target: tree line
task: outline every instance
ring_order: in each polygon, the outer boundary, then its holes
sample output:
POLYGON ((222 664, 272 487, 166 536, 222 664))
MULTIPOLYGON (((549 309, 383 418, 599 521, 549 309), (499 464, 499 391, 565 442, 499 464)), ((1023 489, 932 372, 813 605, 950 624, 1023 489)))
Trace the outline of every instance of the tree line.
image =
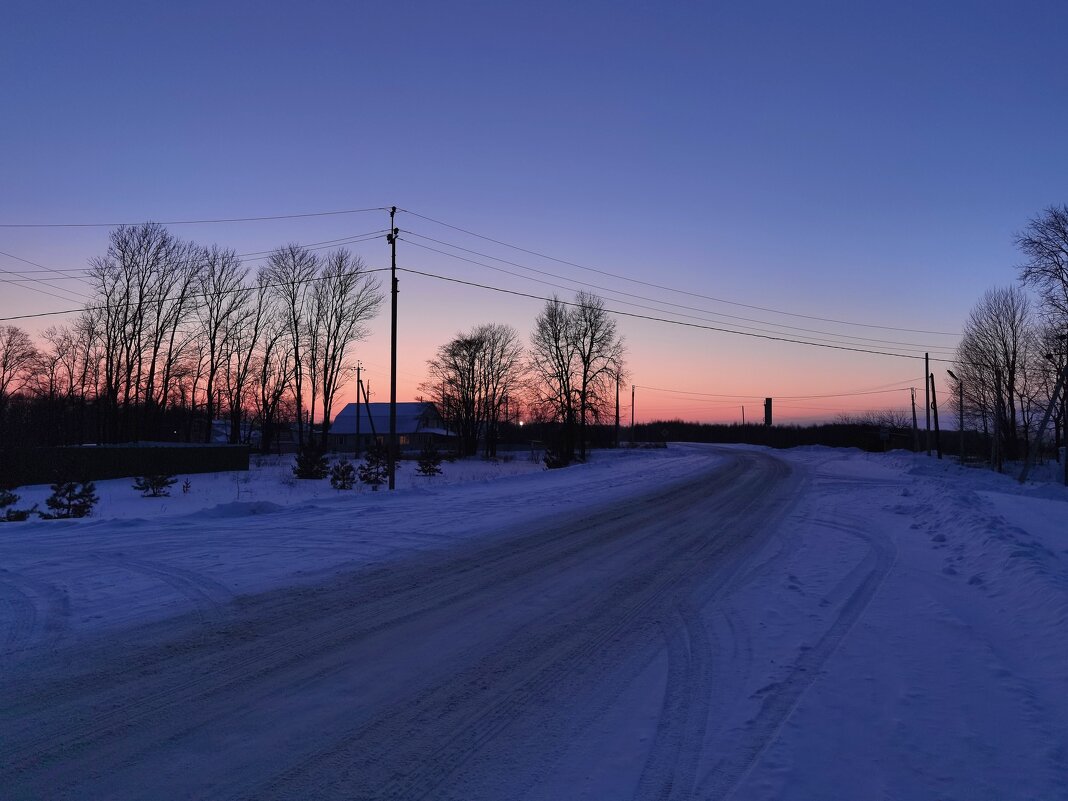
MULTIPOLYGON (((37 343, 19 326, 0 326, 0 447, 151 441, 212 442, 214 420, 225 420, 229 443, 250 442, 254 431, 263 452, 272 450, 283 427, 294 431, 297 448, 325 449, 339 388, 351 374, 353 350, 383 302, 382 286, 360 258, 341 247, 323 254, 292 243, 271 251, 263 267, 254 271, 231 249, 185 241, 155 222, 113 229, 105 255, 90 260, 91 299, 72 322, 46 329, 37 343)), ((572 302, 553 297, 537 315, 527 345, 513 326, 501 323, 478 325, 441 345, 429 361, 421 392, 438 406, 462 455, 495 455, 503 426, 520 417, 553 426, 552 456, 562 464, 586 456, 587 426, 607 420, 624 370, 624 342, 600 297, 580 291, 572 302)))
POLYGON ((586 458, 587 426, 607 420, 625 373, 625 347, 614 320, 599 297, 581 290, 571 302, 553 296, 537 315, 526 348, 515 328, 504 324, 485 324, 461 333, 439 347, 435 356, 428 361, 428 379, 419 388, 436 404, 453 427, 460 455, 474 455, 482 445, 486 456, 495 456, 502 423, 517 418, 521 411, 532 422, 554 424, 552 441, 547 443, 548 461, 553 467, 586 458))
POLYGON ((314 436, 312 426, 318 416, 320 438, 325 442, 338 389, 348 372, 352 346, 367 336, 366 325, 382 304, 381 286, 359 257, 340 247, 323 255, 294 243, 272 251, 264 268, 253 272, 233 250, 179 239, 158 223, 146 223, 113 229, 105 255, 91 259, 87 279, 93 294, 73 323, 48 328, 37 343, 19 326, 0 326, 0 446, 144 441, 212 441, 214 420, 227 419, 230 443, 246 442, 253 427, 260 432, 262 449, 269 450, 280 426, 294 420, 300 448, 314 436))
POLYGON ((1023 256, 1015 284, 990 289, 977 301, 965 323, 952 370, 957 379, 954 389, 963 396, 964 424, 996 439, 1001 456, 1011 460, 1025 456, 1046 411, 1051 405, 1055 447, 1064 444, 1066 421, 1054 390, 1068 358, 1068 205, 1048 207, 1015 236, 1015 243, 1023 256))

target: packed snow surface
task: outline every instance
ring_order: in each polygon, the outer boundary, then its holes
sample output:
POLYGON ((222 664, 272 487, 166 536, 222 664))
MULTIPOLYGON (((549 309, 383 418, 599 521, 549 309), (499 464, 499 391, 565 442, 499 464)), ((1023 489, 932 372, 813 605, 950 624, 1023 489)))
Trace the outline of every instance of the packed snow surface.
MULTIPOLYGON (((3 524, 0 532, 0 796, 5 798, 924 799, 1068 799, 1068 490, 1050 483, 1018 485, 1011 477, 906 453, 673 445, 666 449, 599 452, 585 465, 549 472, 529 460, 445 463, 445 475, 426 479, 403 467, 396 492, 338 491, 290 478, 288 464, 270 460, 242 473, 180 477, 169 498, 141 499, 127 481, 99 482, 100 504, 91 519, 3 524)), ((22 488, 20 506, 43 501, 48 488, 22 488)))

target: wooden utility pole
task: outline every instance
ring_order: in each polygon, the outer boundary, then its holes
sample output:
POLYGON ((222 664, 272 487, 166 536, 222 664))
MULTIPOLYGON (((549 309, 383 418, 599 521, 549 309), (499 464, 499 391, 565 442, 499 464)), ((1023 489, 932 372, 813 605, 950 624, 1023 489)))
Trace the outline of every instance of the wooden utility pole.
POLYGON ((925 353, 925 397, 926 419, 925 442, 926 454, 929 458, 931 454, 931 444, 930 440, 931 426, 931 409, 930 388, 929 353, 925 353))
POLYGON ((391 248, 391 364, 390 387, 389 437, 388 454, 388 487, 392 492, 395 488, 397 448, 396 413, 397 344, 397 326, 398 280, 396 274, 396 247, 398 230, 394 225, 396 207, 392 206, 390 210, 390 233, 386 236, 391 248))
POLYGON ((618 450, 620 442, 620 376, 617 371, 616 391, 615 396, 615 446, 618 450))
POLYGON ((914 387, 910 388, 911 393, 912 415, 913 441, 913 452, 915 453, 919 451, 919 445, 918 428, 916 406, 916 391, 914 387))
POLYGON ((369 384, 363 386, 365 410, 369 420, 369 425, 371 429, 372 438, 377 442, 377 431, 375 427, 369 404, 369 384))
POLYGON ((361 425, 360 421, 361 413, 361 388, 362 384, 361 373, 362 362, 357 361, 357 380, 356 403, 355 411, 356 413, 354 458, 358 459, 360 455, 360 445, 361 425))
POLYGON ((742 424, 744 427, 745 423, 745 408, 743 404, 741 407, 742 420, 742 424))
POLYGON ((631 415, 630 440, 632 445, 634 442, 635 411, 635 385, 632 383, 632 392, 631 415))
POLYGON ((931 401, 930 410, 933 411, 935 435, 935 446, 937 453, 937 458, 942 460, 943 456, 940 441, 940 430, 938 418, 938 411, 934 375, 930 373, 929 378, 930 393, 931 401))

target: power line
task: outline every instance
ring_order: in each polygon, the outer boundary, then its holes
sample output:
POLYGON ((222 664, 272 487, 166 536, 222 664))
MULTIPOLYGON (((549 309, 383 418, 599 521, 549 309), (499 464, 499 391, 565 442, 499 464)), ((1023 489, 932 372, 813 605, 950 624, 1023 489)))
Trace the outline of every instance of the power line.
MULTIPOLYGON (((380 229, 375 231, 351 235, 334 239, 314 242, 301 246, 307 250, 318 250, 333 246, 339 246, 367 241, 388 234, 388 229, 380 229)), ((275 252, 278 248, 237 254, 239 258, 264 255, 268 256, 275 252)), ((249 259, 256 262, 261 259, 249 259)))
MULTIPOLYGON (((774 341, 779 341, 845 351, 912 359, 919 358, 915 355, 807 341, 788 337, 754 333, 716 326, 706 325, 610 309, 605 311, 621 316, 699 329, 732 334, 774 341)), ((404 272, 453 283, 480 288, 505 294, 547 302, 554 300, 536 295, 439 275, 409 268, 402 268, 404 272)), ((556 299, 558 303, 572 307, 579 306, 575 303, 556 299)), ((940 359, 930 359, 936 362, 955 363, 950 360, 940 359)))
MULTIPOLYGON (((0 317, 0 322, 79 313, 86 311, 100 311, 111 309, 127 308, 139 304, 140 300, 122 303, 85 306, 81 308, 43 312, 30 314, 0 317)), ((261 288, 273 288, 285 285, 289 285, 294 282, 287 281, 278 283, 258 284, 248 286, 244 286, 216 293, 195 293, 188 296, 192 298, 201 298, 217 295, 226 295, 241 292, 255 291, 261 288)), ((359 275, 366 275, 386 271, 390 268, 376 268, 367 270, 353 271, 343 274, 348 276, 359 275)), ((335 274, 330 276, 320 276, 302 280, 295 283, 309 283, 337 277, 335 274)), ((179 299, 174 297, 152 298, 153 303, 169 302, 179 299)))
MULTIPOLYGON (((66 280, 81 280, 88 284, 93 285, 81 276, 91 272, 91 268, 50 268, 38 263, 4 251, 0 251, 1 255, 41 268, 40 270, 18 270, 23 275, 43 273, 54 274, 59 278, 66 280), (76 276, 69 273, 80 273, 76 276)), ((368 241, 388 233, 387 228, 375 231, 349 235, 339 238, 314 242, 301 246, 308 250, 317 250, 333 246, 340 246, 368 241)), ((277 248, 272 249, 235 254, 240 258, 272 254, 277 248)), ((262 261, 258 258, 249 258, 248 261, 262 261)))
POLYGON ((861 327, 904 332, 958 337, 959 333, 886 326, 801 314, 765 307, 737 302, 628 277, 555 257, 483 235, 406 209, 399 209, 414 216, 468 235, 525 253, 569 266, 641 285, 721 303, 804 319, 861 327))
MULTIPOLYGON (((18 276, 21 280, 0 278, 0 283, 25 284, 23 288, 66 301, 88 298, 84 295, 80 295, 60 287, 55 287, 44 279, 28 279, 23 277, 25 271, 15 272, 0 268, 0 272, 18 276), (60 295, 29 285, 37 283, 68 293, 67 295, 60 295)), ((374 239, 386 232, 384 230, 359 234, 332 240, 327 240, 307 246, 306 250, 317 250, 347 244, 353 244, 374 239)), ((0 318, 0 321, 7 321, 77 313, 84 310, 100 310, 110 307, 106 305, 70 310, 61 310, 23 315, 17 315, 0 318)), ((42 268, 47 272, 60 272, 20 257, 0 251, 0 253, 42 268)), ((50 280, 78 280, 92 287, 92 283, 85 279, 72 276, 60 275, 50 280)), ((257 255, 255 253, 270 253, 274 251, 261 251, 245 254, 238 254, 238 257, 257 255)), ((244 287, 232 291, 244 291, 244 287)), ((173 300, 165 297, 162 301, 173 300)), ((252 262, 263 259, 251 259, 252 262)))
MULTIPOLYGON (((839 342, 846 340, 850 345, 855 340, 883 345, 896 345, 919 348, 926 350, 951 351, 951 348, 910 342, 904 342, 858 336, 781 324, 769 321, 712 311, 707 309, 651 299, 644 296, 577 280, 453 244, 406 229, 405 234, 423 239, 451 248, 539 274, 606 292, 649 301, 665 306, 699 312, 719 318, 725 318, 837 338, 824 341, 839 342)), ((408 240, 410 244, 449 257, 515 277, 533 281, 557 288, 571 290, 571 288, 519 274, 408 240)), ((629 303, 637 307, 657 311, 661 309, 637 303, 629 303)), ((774 333, 781 333, 764 327, 750 330, 774 333)), ((694 319, 708 319, 699 317, 690 317, 694 319)))
MULTIPOLYGON (((27 279, 25 271, 15 271, 0 267, 0 272, 14 276, 18 279, 23 279, 17 283, 27 283, 24 288, 45 295, 66 301, 85 299, 85 296, 52 284, 45 279, 27 279), (63 295, 56 294, 30 284, 37 284, 61 291, 63 295)), ((21 257, 0 250, 0 255, 37 267, 48 270, 45 266, 21 257)), ((0 279, 4 283, 16 283, 13 279, 0 279)), ((70 276, 60 276, 54 278, 51 280, 69 279, 70 276)), ((77 280, 85 280, 78 278, 77 280)))
MULTIPOLYGON (((343 215, 381 211, 389 211, 384 207, 337 210, 291 214, 248 217, 208 219, 158 221, 159 225, 187 225, 269 221, 343 215)), ((114 227, 138 225, 146 221, 136 222, 64 223, 0 223, 0 228, 75 228, 114 227)))
MULTIPOLYGON (((77 300, 78 296, 70 297, 76 293, 71 293, 64 295, 57 294, 28 284, 22 287, 24 288, 45 295, 69 302, 73 300, 77 300)), ((17 282, 13 279, 8 279, 0 278, 0 283, 8 283, 21 285, 21 282, 17 282)), ((20 274, 4 270, 7 274, 18 276, 20 274)), ((13 319, 19 319, 16 317, 10 318, 0 318, 0 320, 13 319)), ((62 287, 52 287, 67 292, 62 287)), ((32 279, 22 279, 26 281, 32 279)), ((51 286, 49 283, 44 285, 51 286)), ((35 280, 40 281, 40 279, 35 280)))

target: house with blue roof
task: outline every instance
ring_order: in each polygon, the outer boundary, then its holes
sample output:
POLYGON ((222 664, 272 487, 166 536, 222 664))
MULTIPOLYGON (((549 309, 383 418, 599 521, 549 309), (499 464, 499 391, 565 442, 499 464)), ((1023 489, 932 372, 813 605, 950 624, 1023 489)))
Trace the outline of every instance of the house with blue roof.
MULTIPOLYGON (((356 451, 358 429, 359 450, 365 450, 375 439, 384 445, 389 436, 389 403, 360 404, 357 412, 357 403, 349 403, 336 416, 331 426, 328 437, 330 450, 339 451, 356 451)), ((435 404, 430 402, 397 403, 396 425, 400 450, 420 451, 429 441, 442 448, 450 447, 454 437, 448 430, 435 404)))

